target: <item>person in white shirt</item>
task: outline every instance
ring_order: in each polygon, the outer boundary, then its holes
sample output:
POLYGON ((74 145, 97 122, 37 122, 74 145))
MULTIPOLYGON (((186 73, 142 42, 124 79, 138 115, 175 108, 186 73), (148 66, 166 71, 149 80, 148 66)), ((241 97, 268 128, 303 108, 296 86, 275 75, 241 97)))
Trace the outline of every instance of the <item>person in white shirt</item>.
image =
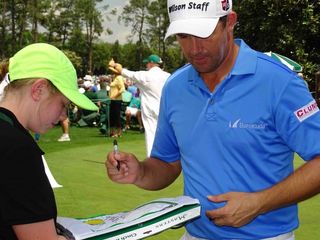
POLYGON ((9 83, 8 73, 7 75, 6 73, 6 75, 2 80, 2 82, 0 78, 0 100, 2 99, 3 95, 4 89, 9 83))
POLYGON ((147 156, 150 156, 151 151, 153 144, 157 123, 159 112, 159 108, 162 89, 164 84, 170 75, 171 74, 161 69, 160 66, 162 63, 162 59, 157 55, 153 54, 142 61, 146 64, 147 71, 132 71, 122 68, 122 65, 114 62, 109 63, 124 76, 131 79, 136 86, 140 89, 141 99, 141 106, 142 120, 144 125, 146 142, 147 156))

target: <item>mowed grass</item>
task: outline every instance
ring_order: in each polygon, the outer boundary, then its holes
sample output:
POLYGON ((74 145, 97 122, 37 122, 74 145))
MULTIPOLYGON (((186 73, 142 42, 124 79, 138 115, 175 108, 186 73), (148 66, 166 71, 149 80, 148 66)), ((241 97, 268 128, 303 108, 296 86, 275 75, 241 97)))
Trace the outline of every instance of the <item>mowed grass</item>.
MULTIPOLYGON (((46 153, 45 157, 50 168, 57 182, 64 186, 54 190, 58 209, 58 216, 77 217, 87 217, 105 213, 109 214, 132 209, 141 204, 158 198, 167 197, 174 197, 182 194, 183 190, 182 175, 170 186, 164 190, 156 191, 148 191, 140 189, 132 185, 117 184, 110 181, 107 176, 104 164, 107 153, 113 149, 113 139, 104 136, 100 134, 97 128, 84 128, 72 127, 70 130, 71 142, 56 142, 62 133, 60 127, 56 127, 46 134, 41 136, 39 144, 46 153)), ((300 227, 296 232, 296 240, 316 240, 320 239, 320 232, 318 229, 320 226, 320 198, 317 196, 304 202, 299 205, 300 227)), ((136 131, 127 131, 118 141, 120 151, 132 152, 142 161, 145 156, 145 148, 144 135, 136 131)), ((151 239, 172 240, 179 239, 185 230, 182 228, 175 230, 169 230, 148 238, 151 239)), ((300 166, 303 162, 297 157, 295 165, 300 166)))

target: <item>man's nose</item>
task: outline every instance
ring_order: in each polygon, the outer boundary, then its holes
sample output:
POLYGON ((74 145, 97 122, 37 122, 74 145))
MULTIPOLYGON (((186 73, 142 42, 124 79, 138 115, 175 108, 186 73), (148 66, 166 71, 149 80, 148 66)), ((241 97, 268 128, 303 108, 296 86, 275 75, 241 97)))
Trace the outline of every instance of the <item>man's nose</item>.
POLYGON ((202 47, 201 39, 197 37, 193 36, 190 36, 190 44, 192 53, 199 53, 197 52, 201 51, 202 47))

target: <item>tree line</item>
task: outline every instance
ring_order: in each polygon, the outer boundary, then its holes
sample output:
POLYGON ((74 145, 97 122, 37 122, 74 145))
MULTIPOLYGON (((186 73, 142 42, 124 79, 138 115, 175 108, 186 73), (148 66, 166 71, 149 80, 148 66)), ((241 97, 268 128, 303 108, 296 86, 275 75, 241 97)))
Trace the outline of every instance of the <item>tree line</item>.
MULTIPOLYGON (((74 64, 80 77, 86 74, 102 74, 107 72, 106 62, 113 57, 116 61, 133 70, 143 69, 142 59, 152 53, 158 54, 163 58, 166 70, 172 72, 185 62, 179 47, 173 36, 164 42, 164 38, 169 22, 165 0, 130 0, 119 13, 116 9, 111 9, 107 0, 57 0, 53 1, 45 0, 1 0, 0 5, 0 59, 6 59, 23 47, 33 42, 45 42, 53 44, 64 51, 74 64), (117 41, 110 43, 101 39, 101 33, 112 34, 115 29, 106 28, 102 25, 110 24, 111 16, 116 16, 118 21, 132 29, 125 44, 121 44, 117 41)), ((282 54, 300 63, 304 68, 303 73, 311 83, 314 79, 314 73, 318 70, 320 61, 319 35, 320 25, 320 1, 316 0, 235 0, 232 7, 238 14, 238 23, 235 29, 235 37, 243 38, 253 48, 263 52, 272 51, 282 54)))

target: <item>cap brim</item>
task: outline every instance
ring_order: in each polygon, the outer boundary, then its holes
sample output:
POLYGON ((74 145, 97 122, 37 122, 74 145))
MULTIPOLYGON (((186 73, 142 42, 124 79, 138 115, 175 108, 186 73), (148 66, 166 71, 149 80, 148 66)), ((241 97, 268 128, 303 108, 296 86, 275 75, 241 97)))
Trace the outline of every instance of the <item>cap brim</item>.
POLYGON ((206 38, 210 36, 212 34, 216 27, 219 20, 219 16, 218 18, 212 18, 192 19, 188 19, 176 20, 171 22, 167 31, 165 38, 166 39, 170 36, 176 34, 187 34, 202 38, 206 38))
POLYGON ((78 89, 75 90, 71 89, 58 88, 61 93, 66 97, 73 103, 83 109, 95 111, 99 110, 98 109, 98 107, 88 98, 87 98, 84 94, 80 93, 78 89))

